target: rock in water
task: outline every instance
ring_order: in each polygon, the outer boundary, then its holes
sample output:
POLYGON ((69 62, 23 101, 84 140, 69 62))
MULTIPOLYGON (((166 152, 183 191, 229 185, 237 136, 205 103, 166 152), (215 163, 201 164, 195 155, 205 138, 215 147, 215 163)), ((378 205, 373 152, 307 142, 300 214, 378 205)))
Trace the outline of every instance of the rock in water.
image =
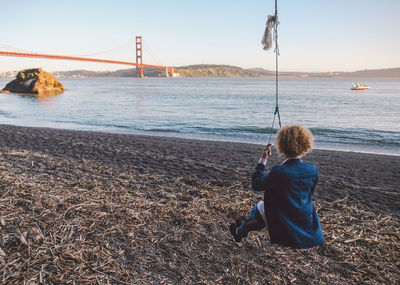
POLYGON ((16 93, 43 94, 49 93, 54 94, 62 93, 65 89, 61 83, 57 81, 53 75, 49 73, 44 71, 40 67, 35 69, 31 69, 21 70, 17 75, 15 79, 7 84, 4 89, 0 91, 2 93, 10 93, 8 92, 16 93))

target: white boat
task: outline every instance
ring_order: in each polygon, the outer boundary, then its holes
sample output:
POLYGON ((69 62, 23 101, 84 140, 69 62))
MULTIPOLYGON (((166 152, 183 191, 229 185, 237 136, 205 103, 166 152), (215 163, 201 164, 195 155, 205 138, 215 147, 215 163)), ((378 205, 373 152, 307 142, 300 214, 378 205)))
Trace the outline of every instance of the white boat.
POLYGON ((351 90, 368 90, 370 87, 363 84, 355 83, 353 83, 353 88, 352 86, 351 90))

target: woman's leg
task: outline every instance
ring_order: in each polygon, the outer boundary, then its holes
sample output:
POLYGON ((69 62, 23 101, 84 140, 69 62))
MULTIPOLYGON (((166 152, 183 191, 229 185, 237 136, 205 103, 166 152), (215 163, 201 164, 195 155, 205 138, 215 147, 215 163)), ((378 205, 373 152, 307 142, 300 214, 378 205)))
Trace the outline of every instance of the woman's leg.
POLYGON ((240 218, 241 219, 236 220, 236 224, 231 224, 230 227, 230 231, 234 238, 236 242, 240 242, 243 237, 247 237, 248 233, 251 231, 258 231, 264 228, 266 225, 261 216, 257 207, 258 206, 254 206, 248 215, 248 216, 240 218))

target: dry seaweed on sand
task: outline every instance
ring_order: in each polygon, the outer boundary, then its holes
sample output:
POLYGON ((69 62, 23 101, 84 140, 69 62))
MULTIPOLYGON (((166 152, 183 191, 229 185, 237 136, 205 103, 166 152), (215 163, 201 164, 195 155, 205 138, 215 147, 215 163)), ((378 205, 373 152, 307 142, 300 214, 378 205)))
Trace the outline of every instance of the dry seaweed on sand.
POLYGON ((0 282, 12 284, 58 283, 115 284, 188 284, 197 283, 246 284, 319 283, 356 284, 399 283, 400 251, 400 228, 399 217, 386 213, 377 213, 359 204, 350 203, 345 197, 329 202, 318 200, 316 204, 324 231, 326 242, 324 246, 306 250, 297 250, 270 244, 267 230, 251 235, 244 243, 243 248, 238 248, 228 234, 228 224, 233 218, 246 212, 260 197, 249 191, 244 191, 240 183, 216 183, 187 178, 170 177, 164 174, 125 172, 89 160, 82 162, 31 152, 2 149, 0 166, 0 282))

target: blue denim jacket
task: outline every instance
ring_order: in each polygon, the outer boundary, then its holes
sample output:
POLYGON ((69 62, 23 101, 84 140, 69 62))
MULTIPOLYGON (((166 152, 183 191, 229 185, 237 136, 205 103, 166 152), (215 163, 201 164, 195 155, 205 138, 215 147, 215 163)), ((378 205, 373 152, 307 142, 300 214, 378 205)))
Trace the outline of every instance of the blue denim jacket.
POLYGON ((264 175, 265 166, 261 163, 257 164, 252 177, 252 188, 256 191, 264 191, 264 196, 265 214, 267 219, 269 232, 272 243, 278 243, 297 248, 308 248, 325 243, 324 242, 322 231, 318 216, 315 208, 312 202, 312 195, 318 180, 318 171, 315 164, 304 162, 299 158, 287 160, 284 164, 272 167, 268 173, 264 175))

